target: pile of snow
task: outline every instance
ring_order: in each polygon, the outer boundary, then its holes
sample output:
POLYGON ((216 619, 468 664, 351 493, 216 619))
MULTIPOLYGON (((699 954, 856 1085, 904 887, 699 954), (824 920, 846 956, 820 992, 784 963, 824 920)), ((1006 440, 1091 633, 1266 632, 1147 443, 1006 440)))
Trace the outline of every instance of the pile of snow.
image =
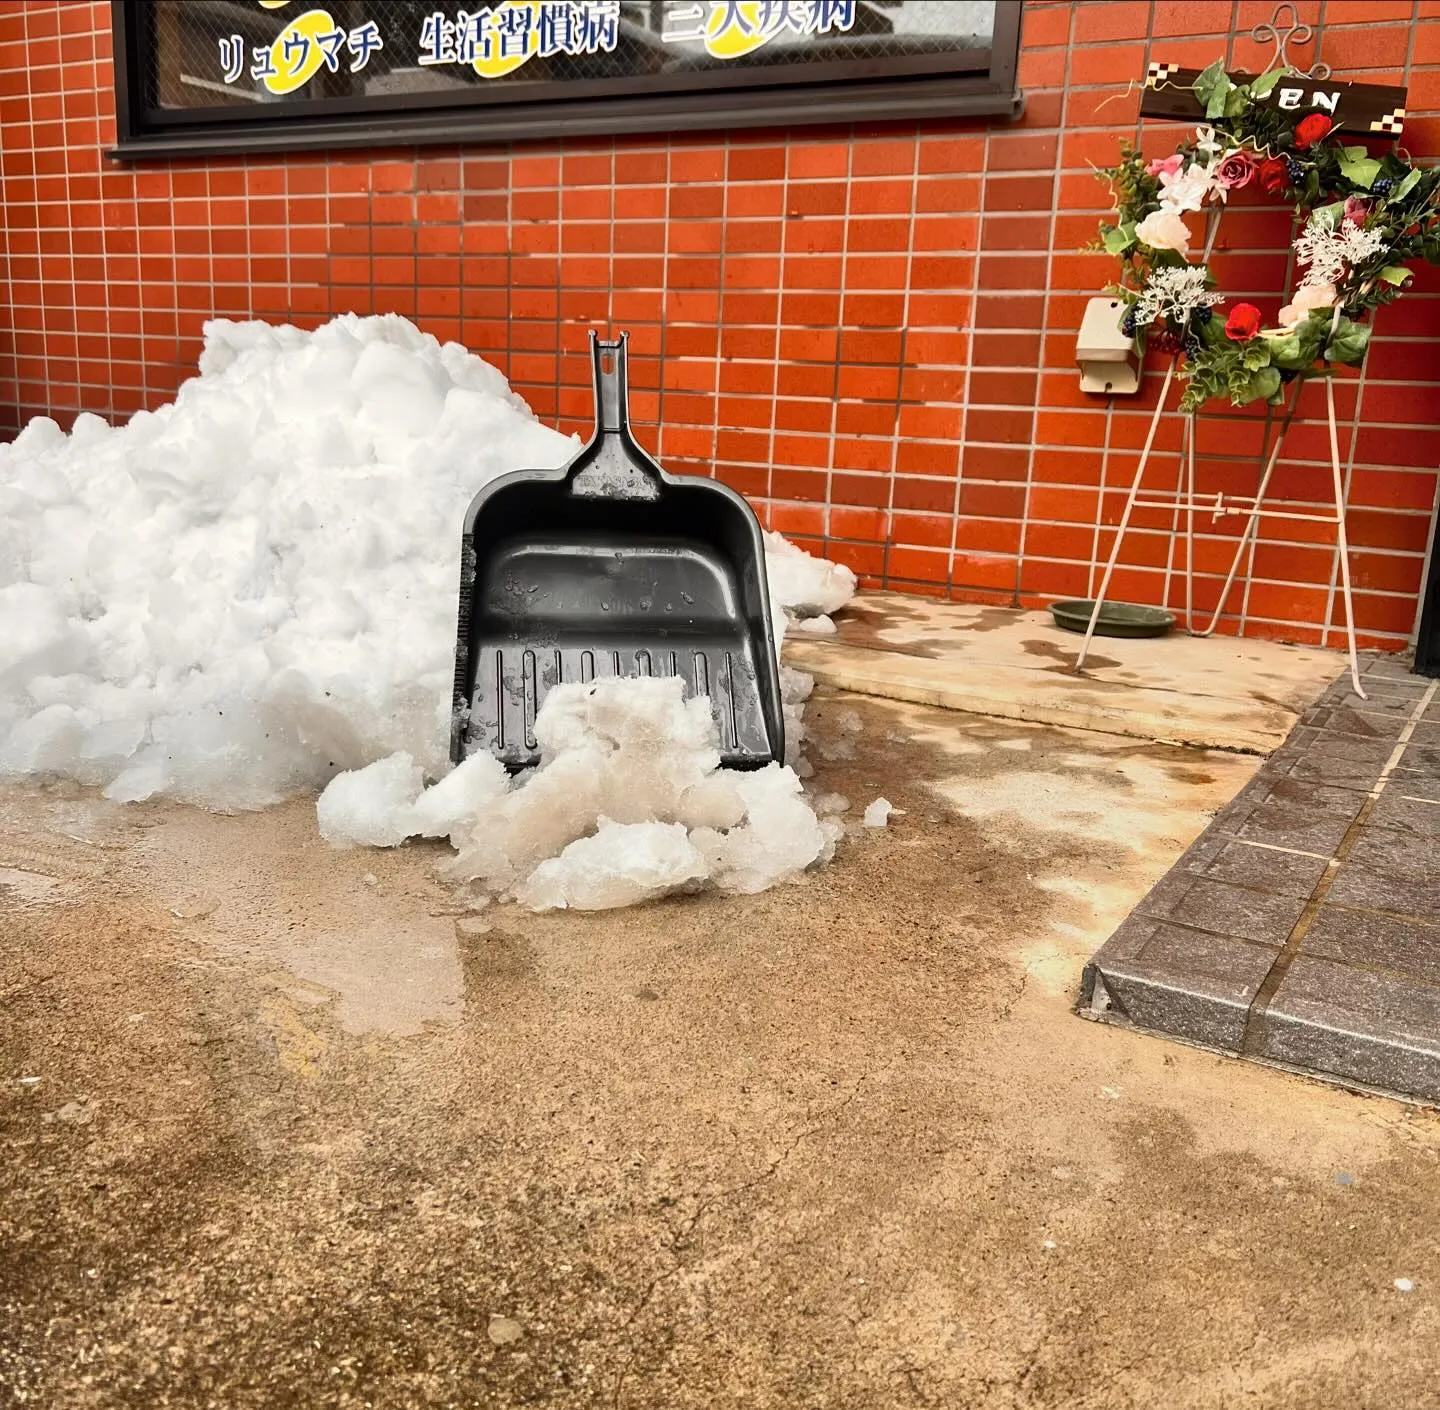
MULTIPOLYGON (((402 318, 345 315, 312 332, 257 322, 208 322, 198 376, 186 382, 173 403, 116 427, 82 414, 68 436, 49 418, 34 419, 0 458, 0 777, 63 776, 102 788, 112 800, 170 797, 217 809, 258 809, 354 770, 325 796, 347 837, 387 846, 404 835, 450 835, 455 819, 484 802, 491 825, 520 830, 564 760, 597 755, 553 736, 546 766, 521 788, 482 797, 483 764, 419 796, 424 779, 446 775, 459 529, 469 499, 490 478, 516 468, 561 465, 580 443, 540 424, 497 370, 456 343, 442 345, 402 318), (399 797, 418 810, 403 817, 390 806, 399 797)), ((655 888, 698 866, 671 827, 685 827, 712 883, 741 890, 740 836, 758 835, 760 823, 701 818, 666 793, 648 818, 606 800, 584 824, 558 825, 528 863, 474 873, 497 886, 528 885, 541 860, 588 837, 575 866, 603 870, 617 828, 647 823, 655 888), (737 838, 719 851, 711 835, 737 838)), ((834 612, 854 592, 854 575, 769 534, 765 546, 777 627, 834 612)), ((803 729, 798 711, 809 682, 786 671, 793 762, 803 729)), ((779 788, 779 783, 740 782, 711 790, 766 812, 742 790, 779 788)), ((549 873, 532 882, 550 897, 572 894, 549 873)), ((694 762, 704 753, 688 733, 670 743, 694 762)), ((548 715, 551 729, 574 714, 561 700, 548 715)), ((616 769, 632 755, 613 740, 616 769)))
POLYGON ((483 895, 509 897, 535 910, 613 908, 673 892, 711 886, 728 893, 754 894, 830 858, 844 825, 816 817, 792 768, 774 764, 755 772, 722 771, 713 716, 707 699, 683 699, 683 682, 674 677, 563 685, 551 691, 535 723, 541 765, 512 781, 489 754, 473 755, 434 787, 424 791, 422 771, 403 753, 335 778, 318 801, 321 835, 336 844, 394 845, 410 836, 447 836, 459 853, 445 871, 452 879, 475 883, 483 895))

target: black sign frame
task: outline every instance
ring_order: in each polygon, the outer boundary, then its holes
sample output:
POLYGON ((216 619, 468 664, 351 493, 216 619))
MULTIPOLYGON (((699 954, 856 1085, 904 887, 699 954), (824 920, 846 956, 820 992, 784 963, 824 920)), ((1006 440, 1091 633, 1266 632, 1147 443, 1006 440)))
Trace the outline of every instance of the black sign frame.
POLYGON ((153 38, 153 15, 144 0, 111 0, 114 44, 117 141, 109 156, 123 160, 214 154, 442 144, 491 144, 540 138, 909 119, 938 116, 1019 115, 1023 101, 1016 88, 1022 0, 998 0, 987 72, 936 73, 932 56, 854 61, 828 81, 778 76, 779 69, 739 68, 717 86, 715 69, 704 71, 709 83, 690 83, 687 91, 660 91, 648 76, 591 83, 552 83, 554 97, 505 102, 503 93, 477 85, 474 95, 416 93, 340 99, 249 108, 162 109, 146 104, 144 74, 153 38))

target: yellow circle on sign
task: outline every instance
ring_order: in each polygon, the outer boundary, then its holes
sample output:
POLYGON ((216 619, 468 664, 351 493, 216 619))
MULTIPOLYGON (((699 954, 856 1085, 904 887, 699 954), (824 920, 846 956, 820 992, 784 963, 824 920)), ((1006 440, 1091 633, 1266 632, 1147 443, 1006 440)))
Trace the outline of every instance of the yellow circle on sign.
POLYGON ((278 9, 289 3, 289 0, 257 0, 261 7, 270 10, 278 9))
POLYGON ((337 26, 328 11, 318 9, 306 12, 291 23, 272 44, 270 51, 270 64, 277 72, 264 78, 265 87, 272 93, 279 95, 289 94, 301 88, 315 74, 325 61, 324 52, 318 41, 319 35, 333 33, 337 26), (292 74, 285 51, 286 40, 301 38, 308 40, 300 67, 292 74))
POLYGON ((540 0, 507 0, 493 12, 491 32, 493 36, 493 53, 489 56, 479 55, 473 61, 473 69, 484 78, 498 78, 516 70, 538 52, 539 44, 538 26, 540 15, 540 0), (525 43, 523 51, 501 55, 499 38, 504 14, 521 10, 530 10, 530 22, 525 32, 525 43))
POLYGON ((705 47, 710 56, 722 59, 734 59, 752 53, 773 37, 773 33, 762 33, 760 16, 764 0, 741 0, 737 5, 713 6, 705 30, 705 47), (722 26, 728 18, 732 21, 722 34, 722 26))

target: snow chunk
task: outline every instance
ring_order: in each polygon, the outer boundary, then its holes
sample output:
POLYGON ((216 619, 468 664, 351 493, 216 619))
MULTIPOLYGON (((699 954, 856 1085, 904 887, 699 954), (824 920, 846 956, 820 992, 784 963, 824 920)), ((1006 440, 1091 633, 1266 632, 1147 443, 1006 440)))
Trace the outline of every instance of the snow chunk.
POLYGON ((506 769, 498 760, 483 752, 469 757, 413 802, 413 831, 418 835, 431 838, 459 835, 472 828, 481 811, 505 791, 509 781, 506 769))
POLYGON ((335 845, 359 844, 382 847, 397 846, 416 831, 415 802, 424 785, 423 772, 407 752, 398 752, 358 770, 343 772, 333 779, 316 802, 320 835, 335 845))
POLYGON ((893 809, 887 798, 881 797, 876 799, 867 806, 863 815, 863 825, 868 828, 885 828, 893 809))
POLYGON ((777 534, 766 531, 765 536, 767 570, 771 599, 796 617, 816 617, 836 612, 850 601, 856 591, 856 576, 850 568, 812 555, 777 534))
POLYGON ((515 900, 535 911, 563 908, 595 910, 623 907, 666 894, 689 883, 704 880, 710 872, 706 860, 691 841, 683 824, 654 822, 622 824, 601 817, 597 833, 569 844, 559 856, 542 862, 515 890, 515 900))

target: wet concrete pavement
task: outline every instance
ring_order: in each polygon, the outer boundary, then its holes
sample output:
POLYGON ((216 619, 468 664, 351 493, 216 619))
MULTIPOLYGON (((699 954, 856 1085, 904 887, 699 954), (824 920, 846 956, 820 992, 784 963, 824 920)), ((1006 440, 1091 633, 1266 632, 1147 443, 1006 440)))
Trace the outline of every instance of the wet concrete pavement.
POLYGON ((714 1407, 1420 1405, 1434 1387, 1440 1128, 1436 1115, 1077 1020, 1070 1011, 1083 961, 1255 770, 1257 761, 868 701, 817 703, 817 781, 861 807, 880 792, 905 811, 885 833, 854 831, 830 869, 758 898, 700 897, 599 916, 461 915, 432 871, 443 849, 332 853, 316 839, 311 805, 225 819, 161 805, 115 810, 76 790, 6 790, 0 809, 0 1402, 42 1407, 518 1406, 714 1407))

